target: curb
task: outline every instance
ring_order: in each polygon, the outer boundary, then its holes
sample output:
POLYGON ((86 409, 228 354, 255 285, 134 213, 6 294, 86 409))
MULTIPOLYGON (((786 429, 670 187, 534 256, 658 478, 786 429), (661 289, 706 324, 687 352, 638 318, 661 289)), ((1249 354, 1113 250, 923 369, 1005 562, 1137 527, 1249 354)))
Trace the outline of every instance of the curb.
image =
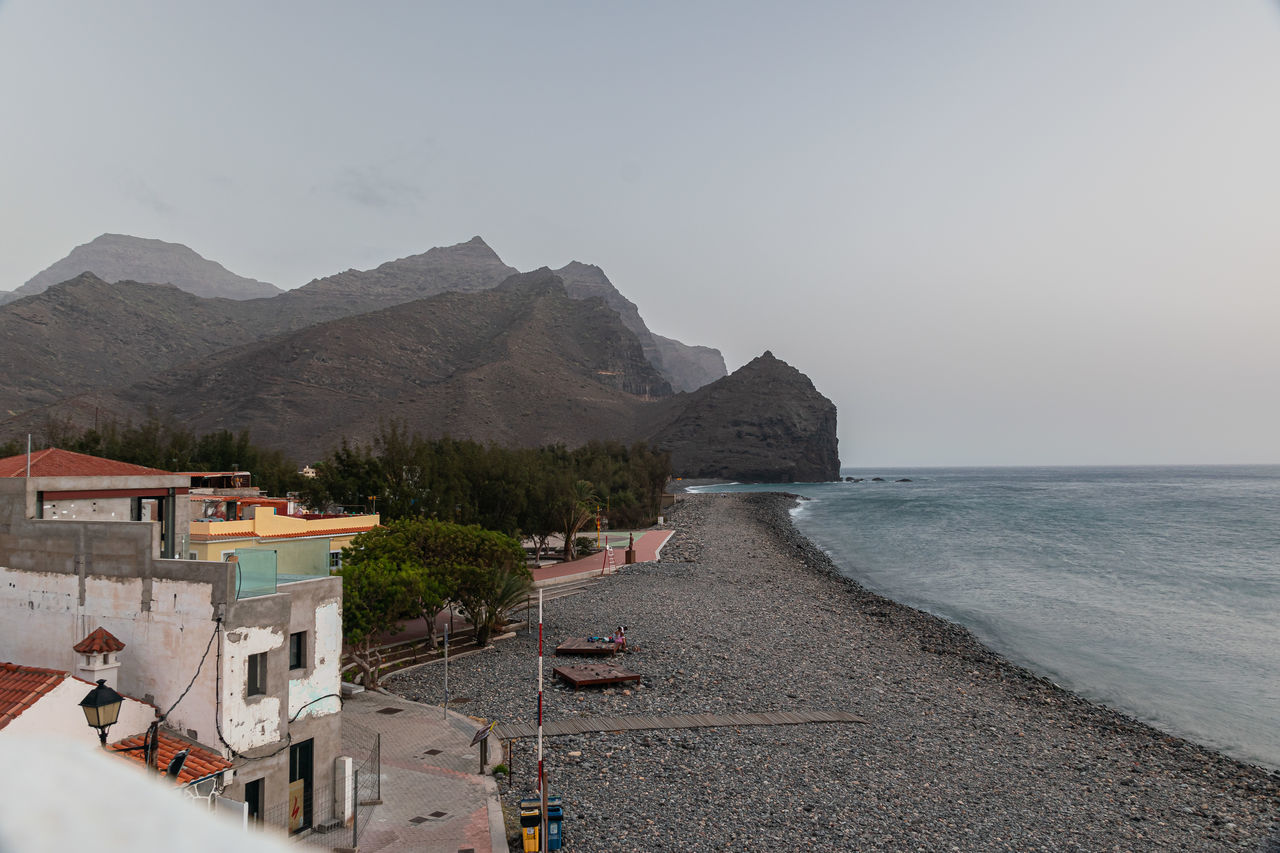
POLYGON ((491 853, 509 853, 509 847, 507 842, 505 824, 497 780, 491 775, 485 774, 484 785, 488 802, 488 814, 490 838, 491 853))

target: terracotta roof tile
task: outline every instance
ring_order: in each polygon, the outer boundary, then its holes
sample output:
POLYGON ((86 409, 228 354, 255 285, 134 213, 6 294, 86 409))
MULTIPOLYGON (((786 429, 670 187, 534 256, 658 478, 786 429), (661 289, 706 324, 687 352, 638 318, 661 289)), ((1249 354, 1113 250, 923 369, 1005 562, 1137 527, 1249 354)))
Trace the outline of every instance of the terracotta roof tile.
POLYGON ((59 685, 69 674, 63 671, 0 662, 0 730, 6 726, 42 697, 59 685))
MULTIPOLYGON (((170 732, 159 729, 156 767, 163 773, 176 753, 184 749, 190 750, 175 784, 184 785, 199 779, 230 769, 232 764, 217 754, 195 743, 185 740, 170 732)), ((144 745, 145 733, 141 733, 112 744, 111 748, 118 751, 144 745)), ((120 752, 120 756, 145 765, 144 750, 137 749, 129 752, 120 752)))
MULTIPOLYGON (((35 477, 80 476, 132 476, 149 475, 180 476, 166 471, 54 448, 37 451, 31 454, 31 475, 35 477)), ((22 477, 26 475, 27 457, 25 453, 0 459, 0 477, 22 477)))
POLYGON ((92 632, 83 640, 74 646, 73 650, 82 654, 100 654, 119 651, 125 648, 125 644, 100 626, 92 632))

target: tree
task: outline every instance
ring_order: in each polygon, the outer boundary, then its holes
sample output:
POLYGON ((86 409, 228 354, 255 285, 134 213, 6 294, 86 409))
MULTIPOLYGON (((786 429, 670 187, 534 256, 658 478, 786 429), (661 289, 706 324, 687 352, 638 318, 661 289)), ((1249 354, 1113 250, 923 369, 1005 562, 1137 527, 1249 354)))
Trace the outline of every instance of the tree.
POLYGON ((405 594, 413 610, 426 621, 429 646, 435 647, 435 616, 450 600, 459 602, 476 629, 478 642, 487 642, 488 634, 505 613, 502 589, 510 583, 503 578, 506 574, 529 583, 531 576, 523 564, 523 550, 514 538, 473 525, 462 525, 430 519, 411 518, 397 520, 354 537, 350 547, 343 551, 344 564, 389 563, 404 567, 409 576, 405 594))
POLYGON ((500 533, 472 526, 459 529, 458 543, 463 546, 456 551, 455 576, 458 580, 455 595, 465 616, 475 628, 477 645, 486 645, 493 630, 502 623, 508 611, 526 598, 532 583, 532 575, 524 564, 524 552, 518 541, 500 533))
POLYGON ((561 524, 564 534, 564 556, 566 560, 572 560, 576 554, 575 539, 578 533, 594 515, 599 506, 599 499, 591 482, 586 480, 577 480, 572 486, 564 489, 559 498, 561 524))
POLYGON ((399 630, 405 618, 412 613, 415 582, 411 567, 383 557, 349 561, 337 572, 343 579, 343 604, 342 617, 344 641, 352 658, 361 669, 363 685, 370 688, 379 686, 379 670, 382 659, 378 650, 380 639, 385 635, 399 630))
POLYGON ((490 570, 479 567, 464 567, 458 594, 463 614, 475 628, 475 642, 479 645, 486 645, 496 629, 505 623, 507 614, 514 608, 527 600, 532 586, 532 576, 526 567, 519 565, 490 570))
POLYGON ((435 629, 435 616, 453 597, 456 582, 450 566, 435 557, 437 549, 430 542, 434 535, 423 519, 403 519, 362 533, 353 538, 351 545, 343 549, 343 565, 386 562, 402 566, 408 575, 405 585, 406 606, 410 612, 406 614, 423 618, 427 629, 427 644, 431 649, 436 646, 435 629))

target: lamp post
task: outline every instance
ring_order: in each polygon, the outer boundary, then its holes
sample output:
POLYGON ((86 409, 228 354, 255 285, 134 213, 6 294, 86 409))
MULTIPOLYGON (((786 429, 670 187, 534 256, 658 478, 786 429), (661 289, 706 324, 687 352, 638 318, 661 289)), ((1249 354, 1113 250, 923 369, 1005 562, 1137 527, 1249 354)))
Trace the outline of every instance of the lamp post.
POLYGON ((105 684, 105 679, 99 679, 96 685, 79 704, 83 711, 89 726, 97 729, 102 747, 106 748, 107 729, 117 722, 122 702, 122 696, 105 684))

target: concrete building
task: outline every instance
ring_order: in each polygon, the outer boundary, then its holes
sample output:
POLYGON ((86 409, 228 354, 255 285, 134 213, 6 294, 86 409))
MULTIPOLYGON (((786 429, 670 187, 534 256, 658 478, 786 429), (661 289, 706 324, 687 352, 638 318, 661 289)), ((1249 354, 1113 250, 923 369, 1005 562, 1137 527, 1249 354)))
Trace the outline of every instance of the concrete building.
POLYGON ((355 515, 315 515, 295 516, 278 514, 277 507, 263 504, 244 507, 249 516, 240 520, 220 520, 216 518, 196 518, 189 524, 188 557, 201 560, 222 560, 233 554, 244 560, 253 558, 244 551, 274 552, 277 573, 281 576, 325 576, 341 565, 341 550, 358 534, 377 527, 380 523, 379 514, 355 515))
POLYGON ((190 518, 190 506, 186 496, 190 487, 190 475, 179 474, 57 449, 47 449, 0 459, 0 478, 22 479, 26 481, 27 518, 56 520, 139 521, 154 522, 152 550, 156 557, 170 558, 183 556, 190 518))
MULTIPOLYGON (((341 748, 340 654, 341 650, 341 579, 336 577, 282 578, 264 575, 247 584, 239 562, 165 559, 163 543, 175 543, 158 532, 189 479, 168 484, 166 472, 128 473, 104 460, 89 463, 48 452, 49 470, 32 457, 32 477, 23 474, 0 477, 0 660, 74 672, 82 656, 72 648, 100 626, 128 646, 129 653, 120 658, 111 687, 159 707, 166 726, 189 740, 207 744, 234 765, 235 775, 227 795, 248 802, 252 814, 298 802, 300 823, 310 823, 315 792, 329 790, 341 748), (150 521, 133 511, 135 498, 168 501, 150 521), (90 463, 102 474, 87 474, 90 463)), ((12 467, 12 460, 0 460, 0 474, 12 467)))

